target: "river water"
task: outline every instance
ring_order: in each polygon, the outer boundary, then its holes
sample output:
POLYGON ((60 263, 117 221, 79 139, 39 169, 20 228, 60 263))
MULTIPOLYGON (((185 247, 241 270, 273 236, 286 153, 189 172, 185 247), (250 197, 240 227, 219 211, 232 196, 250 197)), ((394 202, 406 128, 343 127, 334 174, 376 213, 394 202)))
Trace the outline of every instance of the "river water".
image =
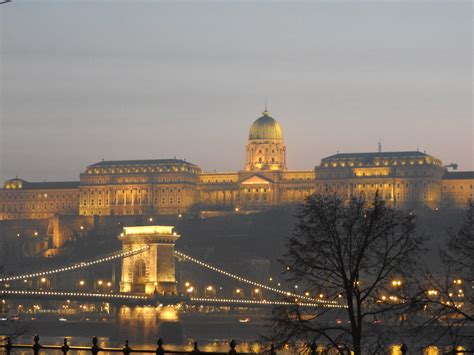
MULTIPOLYGON (((25 334, 14 341, 31 344, 34 333, 40 335, 40 343, 51 345, 62 345, 62 338, 67 338, 70 345, 92 346, 91 342, 92 336, 98 336, 100 347, 123 347, 125 338, 129 340, 129 346, 136 349, 156 349, 157 338, 162 338, 164 342, 164 348, 170 350, 192 350, 194 342, 198 342, 199 350, 204 351, 221 351, 225 352, 229 350, 228 342, 234 338, 237 342, 237 351, 242 352, 260 352, 268 348, 268 344, 262 345, 260 341, 262 335, 268 333, 267 322, 270 315, 270 310, 251 310, 247 309, 222 311, 211 308, 140 307, 129 307, 123 306, 113 310, 108 314, 72 314, 68 315, 46 314, 22 315, 15 326, 25 327, 25 334)), ((429 347, 409 354, 442 355, 441 349, 434 347, 429 347)), ((394 345, 387 350, 387 354, 397 355, 401 354, 398 345, 394 345)), ((42 351, 42 354, 61 355, 60 351, 42 351)), ((79 355, 91 354, 84 351, 72 351, 68 354, 79 355)), ((278 354, 290 354, 296 352, 289 349, 278 351, 278 354)), ((17 350, 13 354, 30 355, 31 351, 24 351, 17 350)))

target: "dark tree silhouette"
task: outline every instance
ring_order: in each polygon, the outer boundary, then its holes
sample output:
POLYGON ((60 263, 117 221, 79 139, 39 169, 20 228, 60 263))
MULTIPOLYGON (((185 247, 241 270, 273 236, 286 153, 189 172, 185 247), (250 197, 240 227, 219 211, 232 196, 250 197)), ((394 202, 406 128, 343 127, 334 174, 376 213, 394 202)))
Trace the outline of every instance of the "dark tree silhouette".
POLYGON ((433 344, 438 341, 450 344, 454 354, 458 346, 467 345, 470 349, 474 349, 474 337, 471 329, 474 324, 474 300, 469 283, 474 276, 474 206, 470 204, 463 222, 457 230, 451 230, 446 248, 440 252, 444 267, 444 274, 434 274, 428 269, 424 271, 421 277, 424 281, 418 293, 421 297, 420 301, 427 316, 427 320, 418 326, 418 334, 425 333, 431 337, 433 344))
POLYGON ((474 204, 471 202, 466 212, 466 216, 464 222, 461 226, 458 231, 451 232, 447 247, 447 249, 442 254, 445 263, 447 264, 457 271, 464 273, 474 272, 474 204))
POLYGON ((366 346, 371 342, 375 345, 381 338, 373 339, 381 327, 377 325, 392 316, 397 320, 408 308, 410 303, 403 290, 405 282, 409 280, 415 268, 423 239, 415 234, 414 214, 389 208, 377 197, 369 203, 361 199, 353 199, 348 203, 344 203, 340 198, 312 195, 301 208, 294 233, 287 243, 288 251, 284 260, 291 282, 297 282, 299 288, 314 294, 322 293, 325 299, 339 300, 348 307, 341 310, 329 309, 322 311, 306 311, 296 305, 292 307, 279 307, 274 310, 272 338, 288 342, 301 340, 313 342, 322 340, 329 343, 340 353, 352 351, 357 355, 371 351, 366 346))

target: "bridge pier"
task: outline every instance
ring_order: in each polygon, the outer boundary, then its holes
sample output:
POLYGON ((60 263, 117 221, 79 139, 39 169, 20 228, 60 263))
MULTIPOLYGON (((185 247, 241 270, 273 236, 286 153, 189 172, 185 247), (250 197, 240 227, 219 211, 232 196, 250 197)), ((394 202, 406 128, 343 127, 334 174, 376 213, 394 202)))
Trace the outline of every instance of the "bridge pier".
POLYGON ((122 232, 118 237, 122 243, 122 247, 124 251, 140 248, 148 246, 148 249, 141 253, 123 259, 122 264, 122 273, 120 287, 121 292, 141 293, 150 295, 156 292, 163 293, 176 293, 176 280, 175 269, 174 248, 176 240, 180 237, 174 230, 174 226, 140 226, 136 227, 124 227, 122 232))

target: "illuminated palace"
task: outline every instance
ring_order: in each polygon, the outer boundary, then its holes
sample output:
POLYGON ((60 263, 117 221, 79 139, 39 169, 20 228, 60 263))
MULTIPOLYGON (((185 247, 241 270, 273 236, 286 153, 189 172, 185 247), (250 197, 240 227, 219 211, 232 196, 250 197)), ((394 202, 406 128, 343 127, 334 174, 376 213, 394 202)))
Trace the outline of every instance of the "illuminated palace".
POLYGON ((412 208, 465 207, 474 196, 474 172, 458 172, 448 171, 439 159, 419 151, 356 153, 338 154, 323 158, 315 169, 304 171, 288 171, 286 160, 286 149, 280 124, 266 111, 251 125, 245 151, 245 165, 243 170, 236 172, 203 172, 199 166, 177 159, 102 161, 88 166, 80 176, 79 182, 30 182, 17 178, 6 181, 0 192, 0 219, 35 219, 50 218, 57 215, 106 216, 176 214, 186 213, 192 206, 202 210, 257 210, 270 206, 297 203, 314 193, 339 195, 347 199, 353 196, 373 197, 377 191, 391 206, 398 208, 412 208))

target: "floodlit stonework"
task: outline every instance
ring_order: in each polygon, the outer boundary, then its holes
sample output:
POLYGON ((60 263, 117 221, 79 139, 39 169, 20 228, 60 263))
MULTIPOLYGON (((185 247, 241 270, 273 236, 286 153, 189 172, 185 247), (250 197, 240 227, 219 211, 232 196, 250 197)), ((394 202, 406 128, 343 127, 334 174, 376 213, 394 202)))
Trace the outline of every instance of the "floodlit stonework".
POLYGON ((205 172, 197 165, 178 159, 103 161, 89 165, 80 176, 78 182, 30 182, 17 178, 6 181, 0 192, 0 220, 15 219, 37 219, 50 218, 57 215, 106 216, 158 215, 163 214, 177 215, 188 212, 192 208, 203 210, 258 210, 269 206, 298 203, 313 193, 336 194, 346 198, 357 196, 372 198, 377 193, 394 208, 437 208, 444 206, 464 208, 473 198, 474 172, 448 172, 439 159, 420 151, 352 153, 343 153, 323 158, 317 168, 303 171, 292 171, 287 169, 286 150, 281 125, 266 110, 251 126, 245 150, 245 164, 239 172, 205 172))
POLYGON ((156 292, 163 293, 176 293, 174 246, 176 241, 180 236, 175 232, 173 226, 159 226, 152 225, 148 226, 124 227, 122 233, 117 237, 122 241, 123 251, 130 251, 137 250, 147 247, 149 248, 145 251, 122 260, 122 269, 120 287, 120 292, 126 292, 152 294, 156 292))

